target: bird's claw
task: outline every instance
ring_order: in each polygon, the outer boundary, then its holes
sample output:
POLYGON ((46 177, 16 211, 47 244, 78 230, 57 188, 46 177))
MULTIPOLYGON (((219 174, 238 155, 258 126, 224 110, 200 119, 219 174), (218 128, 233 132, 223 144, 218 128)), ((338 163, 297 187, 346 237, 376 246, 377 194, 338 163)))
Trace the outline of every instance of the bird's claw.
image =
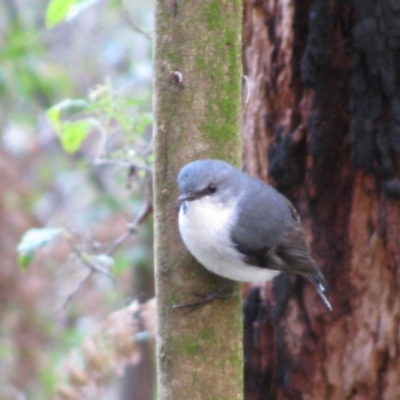
POLYGON ((190 312, 202 307, 210 303, 216 299, 224 299, 231 298, 236 296, 236 294, 231 294, 223 295, 222 293, 227 287, 231 285, 230 281, 229 283, 225 285, 219 289, 215 292, 205 296, 197 293, 189 293, 193 296, 201 299, 196 301, 180 304, 171 305, 173 309, 188 308, 190 312))

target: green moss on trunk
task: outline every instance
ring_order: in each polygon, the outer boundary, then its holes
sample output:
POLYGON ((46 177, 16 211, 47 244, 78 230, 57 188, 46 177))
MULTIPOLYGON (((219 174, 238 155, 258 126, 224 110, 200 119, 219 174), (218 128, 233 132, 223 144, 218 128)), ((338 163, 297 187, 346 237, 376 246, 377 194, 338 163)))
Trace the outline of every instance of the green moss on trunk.
POLYGON ((155 74, 155 145, 156 161, 154 178, 156 287, 159 304, 158 346, 159 400, 194 399, 243 399, 242 378, 243 365, 242 346, 241 301, 237 284, 233 290, 238 295, 234 298, 215 302, 191 313, 171 309, 173 304, 191 301, 190 292, 209 294, 222 286, 226 280, 213 275, 197 264, 184 247, 180 239, 177 224, 177 212, 172 206, 178 195, 176 176, 183 165, 192 160, 202 158, 221 158, 238 165, 240 160, 241 67, 241 33, 242 19, 241 2, 234 0, 181 1, 159 0, 156 7, 155 74))

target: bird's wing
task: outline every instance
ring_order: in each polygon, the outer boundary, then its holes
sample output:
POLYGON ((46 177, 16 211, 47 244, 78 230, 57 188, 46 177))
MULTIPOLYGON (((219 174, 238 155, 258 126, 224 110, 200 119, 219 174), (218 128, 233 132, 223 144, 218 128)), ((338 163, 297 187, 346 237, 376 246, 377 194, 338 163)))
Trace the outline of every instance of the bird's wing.
POLYGON ((243 261, 248 264, 283 272, 292 273, 306 277, 312 283, 327 306, 331 310, 332 308, 326 296, 328 288, 324 276, 309 253, 306 244, 300 218, 295 208, 289 201, 285 199, 287 205, 291 216, 290 220, 286 221, 282 234, 277 236, 278 243, 272 247, 264 246, 264 248, 260 247, 256 252, 255 250, 249 251, 244 247, 236 246, 243 256, 243 261))
POLYGON ((237 250, 247 259, 249 264, 261 266, 265 264, 265 256, 268 251, 278 245, 281 237, 288 222, 292 219, 291 214, 284 197, 271 187, 258 180, 252 180, 250 185, 244 188, 237 206, 238 212, 238 217, 231 232, 231 238, 237 250))
POLYGON ((293 223, 288 225, 283 235, 279 244, 268 252, 267 257, 267 268, 269 268, 304 276, 312 283, 323 300, 329 309, 332 310, 331 304, 326 296, 328 290, 328 286, 324 276, 317 266, 314 260, 309 253, 304 239, 304 235, 300 218, 296 210, 292 204, 288 202, 293 218, 293 223))
POLYGON ((309 254, 304 238, 304 235, 299 215, 292 204, 288 202, 288 204, 292 217, 292 221, 288 224, 286 226, 278 244, 267 252, 267 258, 268 268, 276 269, 282 271, 289 272, 301 275, 314 274, 316 269, 318 270, 314 261, 309 254))

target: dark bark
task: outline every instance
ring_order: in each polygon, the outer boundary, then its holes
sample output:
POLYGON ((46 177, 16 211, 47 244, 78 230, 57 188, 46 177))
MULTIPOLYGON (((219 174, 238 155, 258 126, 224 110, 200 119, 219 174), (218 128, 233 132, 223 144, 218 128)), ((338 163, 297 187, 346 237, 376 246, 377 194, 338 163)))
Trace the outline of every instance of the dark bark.
POLYGON ((245 313, 246 399, 400 399, 399 348, 400 220, 399 187, 400 120, 398 116, 400 67, 400 8, 395 1, 305 1, 292 2, 245 1, 244 27, 244 69, 255 87, 245 113, 243 125, 245 163, 249 172, 269 180, 296 205, 302 217, 311 251, 329 282, 333 313, 327 311, 309 284, 293 277, 281 276, 261 291, 253 289, 246 300, 245 313))

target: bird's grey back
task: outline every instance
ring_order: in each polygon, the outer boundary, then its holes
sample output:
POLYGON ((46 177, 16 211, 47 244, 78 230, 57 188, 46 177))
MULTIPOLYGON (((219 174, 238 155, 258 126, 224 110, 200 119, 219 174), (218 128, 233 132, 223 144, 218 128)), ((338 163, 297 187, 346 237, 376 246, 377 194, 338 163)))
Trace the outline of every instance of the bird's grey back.
POLYGON ((256 255, 265 253, 279 243, 282 235, 288 224, 292 222, 293 218, 289 208, 287 200, 273 188, 258 179, 246 176, 245 184, 238 205, 238 219, 234 229, 231 234, 232 239, 243 253, 256 255))

